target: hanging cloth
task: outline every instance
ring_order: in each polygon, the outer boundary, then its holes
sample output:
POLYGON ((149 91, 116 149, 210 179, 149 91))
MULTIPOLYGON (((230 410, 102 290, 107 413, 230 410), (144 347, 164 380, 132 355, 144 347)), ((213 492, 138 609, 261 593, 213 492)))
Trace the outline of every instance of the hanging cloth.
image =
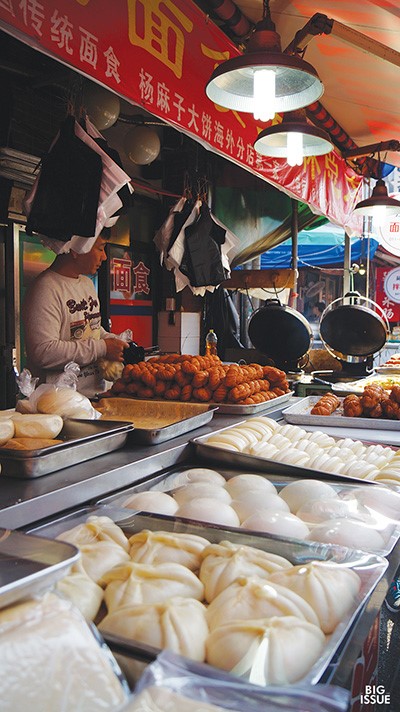
MULTIPOLYGON (((117 192, 125 185, 130 185, 130 176, 124 172, 82 127, 74 119, 74 130, 78 140, 101 160, 102 169, 100 191, 98 202, 95 227, 91 237, 87 238, 75 233, 69 240, 63 242, 44 234, 41 238, 42 243, 57 254, 69 252, 70 248, 79 253, 86 253, 91 249, 104 227, 111 227, 118 219, 118 215, 114 214, 123 206, 117 192)), ((24 206, 28 211, 35 194, 36 182, 24 206)), ((91 133, 96 135, 97 130, 87 119, 86 123, 91 133)))
MULTIPOLYGON (((117 150, 109 146, 107 141, 94 125, 90 121, 86 114, 84 121, 84 124, 80 124, 86 132, 95 142, 111 159, 122 171, 123 169, 122 161, 117 150)), ((116 192, 123 205, 114 214, 118 216, 127 212, 132 203, 131 197, 134 191, 129 181, 127 182, 116 192)), ((106 223, 105 227, 111 227, 116 221, 111 224, 106 223)), ((112 220, 113 215, 109 220, 112 220)))
POLYGON ((216 286, 226 279, 226 272, 222 264, 220 249, 213 236, 213 231, 222 241, 224 232, 212 219, 209 207, 206 203, 202 203, 198 218, 193 224, 186 227, 184 231, 185 237, 185 245, 180 267, 181 272, 188 277, 190 284, 194 287, 216 286))
MULTIPOLYGON (((160 254, 160 264, 165 264, 175 224, 175 219, 178 214, 181 214, 183 209, 187 202, 186 197, 181 197, 177 202, 170 210, 166 219, 155 234, 153 241, 160 254)), ((172 269, 171 266, 166 269, 172 269)))
POLYGON ((29 235, 36 233, 64 242, 68 241, 75 233, 85 238, 90 238, 95 232, 102 174, 102 162, 100 156, 95 153, 75 135, 75 118, 69 115, 62 124, 58 135, 40 165, 40 172, 31 192, 33 200, 29 203, 29 196, 26 204, 28 217, 25 231, 29 235))

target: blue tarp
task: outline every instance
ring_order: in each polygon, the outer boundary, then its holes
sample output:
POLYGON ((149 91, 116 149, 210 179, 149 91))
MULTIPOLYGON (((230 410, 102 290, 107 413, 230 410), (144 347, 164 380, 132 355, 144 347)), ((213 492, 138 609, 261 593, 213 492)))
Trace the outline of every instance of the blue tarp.
MULTIPOLYGON (((343 264, 344 258, 344 246, 345 240, 343 230, 329 223, 312 230, 300 231, 298 237, 298 267, 315 266, 323 266, 343 264)), ((261 255, 261 268, 289 268, 291 265, 292 245, 289 239, 261 255)), ((368 243, 367 239, 351 238, 351 263, 366 260, 367 256, 368 243)), ((369 256, 372 260, 379 243, 375 239, 369 239, 369 256)))

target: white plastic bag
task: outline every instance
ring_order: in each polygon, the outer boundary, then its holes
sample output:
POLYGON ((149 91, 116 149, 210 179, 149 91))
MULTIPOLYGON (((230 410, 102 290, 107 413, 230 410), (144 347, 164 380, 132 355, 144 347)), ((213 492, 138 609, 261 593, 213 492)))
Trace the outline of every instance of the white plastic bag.
MULTIPOLYGON (((124 362, 112 361, 105 358, 99 358, 97 363, 101 377, 108 381, 114 382, 121 378, 124 367, 124 362)), ((128 329, 123 332, 116 337, 122 340, 129 344, 133 339, 133 335, 132 330, 128 329)))
POLYGON ((24 369, 16 379, 20 392, 27 398, 17 401, 16 410, 23 413, 40 413, 60 415, 64 420, 68 418, 99 419, 102 415, 92 405, 88 398, 76 390, 80 369, 77 363, 69 362, 65 367, 63 372, 53 384, 42 384, 36 387, 38 379, 33 377, 28 369, 24 369))

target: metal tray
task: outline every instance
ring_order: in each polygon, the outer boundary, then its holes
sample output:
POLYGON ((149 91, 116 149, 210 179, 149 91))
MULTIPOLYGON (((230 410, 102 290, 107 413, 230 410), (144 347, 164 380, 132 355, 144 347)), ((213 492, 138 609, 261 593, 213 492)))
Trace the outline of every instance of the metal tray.
POLYGON ((79 559, 80 553, 76 547, 68 543, 60 541, 49 541, 48 539, 19 532, 0 528, 0 608, 6 607, 27 596, 31 597, 51 586, 68 572, 69 567, 79 559))
POLYGON ((396 365, 385 365, 379 366, 375 368, 376 373, 381 374, 400 374, 400 364, 396 365))
POLYGON ((135 428, 129 435, 129 440, 136 443, 154 445, 172 439, 206 424, 212 419, 218 407, 207 404, 176 402, 157 400, 137 400, 125 397, 102 398, 96 407, 108 421, 116 420, 131 421, 135 428))
POLYGON ((362 394, 365 387, 372 384, 380 385, 389 391, 393 385, 400 385, 400 372, 396 373, 382 374, 371 375, 365 378, 353 381, 332 384, 332 391, 340 395, 344 392, 362 394))
POLYGON ((219 464, 226 467, 235 468, 248 472, 262 472, 279 475, 294 477, 298 479, 303 478, 338 480, 349 483, 357 482, 371 486, 379 486, 379 483, 368 480, 330 472, 292 465, 240 452, 235 452, 207 444, 205 440, 210 437, 210 434, 189 441, 195 449, 195 454, 204 462, 211 464, 219 464))
MULTIPOLYGON (((294 391, 289 392, 268 401, 261 403, 249 405, 243 405, 232 403, 223 403, 209 402, 204 404, 198 403, 183 403, 179 401, 149 400, 141 399, 133 397, 124 396, 119 399, 118 397, 106 397, 101 400, 123 400, 140 404, 139 407, 142 408, 144 404, 155 404, 160 405, 164 404, 169 407, 190 406, 198 406, 202 407, 207 406, 208 408, 216 410, 216 414, 247 415, 253 415, 263 413, 274 409, 282 404, 287 402, 293 395, 294 391)), ((135 423, 135 432, 137 427, 135 423)))
POLYGON ((1 475, 20 478, 35 478, 96 457, 122 447, 125 443, 129 433, 133 428, 132 423, 111 421, 79 419, 69 419, 64 421, 64 425, 58 437, 64 443, 36 450, 16 451, 0 448, 1 475))
POLYGON ((251 405, 243 405, 231 403, 216 403, 212 405, 218 406, 218 413, 222 414, 241 415, 254 415, 273 410, 282 404, 287 402, 293 395, 294 391, 289 391, 289 392, 265 402, 251 405))
MULTIPOLYGON (((158 474, 140 483, 98 500, 96 504, 100 506, 106 505, 118 509, 125 508, 124 502, 133 494, 145 491, 160 491, 170 493, 176 488, 180 486, 179 475, 190 467, 181 466, 181 467, 158 474)), ((385 546, 373 552, 382 556, 388 556, 400 538, 400 510, 397 522, 382 515, 378 515, 379 521, 379 532, 384 538, 385 546)), ((299 477, 280 476, 266 473, 258 473, 273 483, 278 492, 290 483, 299 481, 299 477)), ((346 483, 340 483, 336 480, 331 481, 330 485, 336 490, 348 494, 360 489, 360 485, 353 480, 352 484, 346 483)), ((219 468, 215 470, 227 480, 239 474, 235 470, 219 468)), ((312 534, 312 525, 308 525, 310 529, 312 534)), ((262 493, 260 502, 262 506, 262 493)))
POLYGON ((343 415, 343 399, 341 399, 341 405, 330 416, 312 415, 311 412, 312 407, 320 400, 321 396, 309 396, 282 411, 282 415, 287 422, 291 424, 302 425, 325 426, 368 429, 377 430, 400 430, 399 421, 382 418, 348 417, 343 415))
MULTIPOLYGON (((304 542, 263 534, 246 533, 237 529, 229 529, 215 525, 206 525, 188 520, 159 515, 141 515, 110 507, 98 507, 84 508, 64 517, 32 530, 44 537, 54 538, 80 523, 84 523, 89 515, 108 516, 120 526, 128 536, 145 529, 156 531, 172 531, 199 535, 214 543, 225 540, 242 545, 252 546, 285 557, 295 565, 304 564, 312 560, 331 561, 353 569, 361 578, 361 587, 351 609, 331 635, 327 636, 325 646, 320 657, 301 682, 309 684, 317 684, 328 667, 340 645, 349 632, 354 622, 380 581, 388 566, 388 561, 382 557, 342 547, 312 542, 304 542)), ((136 655, 143 651, 143 659, 149 661, 155 658, 160 651, 140 643, 115 636, 104 636, 111 648, 119 643, 127 651, 131 648, 136 655)))

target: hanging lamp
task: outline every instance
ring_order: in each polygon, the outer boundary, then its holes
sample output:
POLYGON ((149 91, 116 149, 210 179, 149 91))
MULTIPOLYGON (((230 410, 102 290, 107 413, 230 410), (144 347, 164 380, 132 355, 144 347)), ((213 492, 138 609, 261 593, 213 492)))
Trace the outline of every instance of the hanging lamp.
POLYGON ((223 107, 241 112, 253 113, 255 120, 267 121, 273 118, 276 112, 285 112, 295 110, 308 105, 320 98, 323 92, 323 86, 315 69, 298 55, 282 53, 280 37, 271 18, 268 0, 264 0, 262 21, 258 22, 243 54, 221 63, 213 72, 206 86, 206 95, 215 103, 223 107))
POLYGON ((400 201, 390 197, 388 194, 385 182, 381 177, 377 181, 370 197, 357 203, 353 212, 357 215, 370 216, 377 220, 379 224, 387 217, 400 214, 400 201))
POLYGON ((305 109, 285 113, 281 123, 269 127, 260 132, 253 145, 255 150, 261 155, 278 158, 285 158, 290 166, 302 165, 304 157, 328 154, 334 147, 327 132, 313 125, 307 121, 305 109))

